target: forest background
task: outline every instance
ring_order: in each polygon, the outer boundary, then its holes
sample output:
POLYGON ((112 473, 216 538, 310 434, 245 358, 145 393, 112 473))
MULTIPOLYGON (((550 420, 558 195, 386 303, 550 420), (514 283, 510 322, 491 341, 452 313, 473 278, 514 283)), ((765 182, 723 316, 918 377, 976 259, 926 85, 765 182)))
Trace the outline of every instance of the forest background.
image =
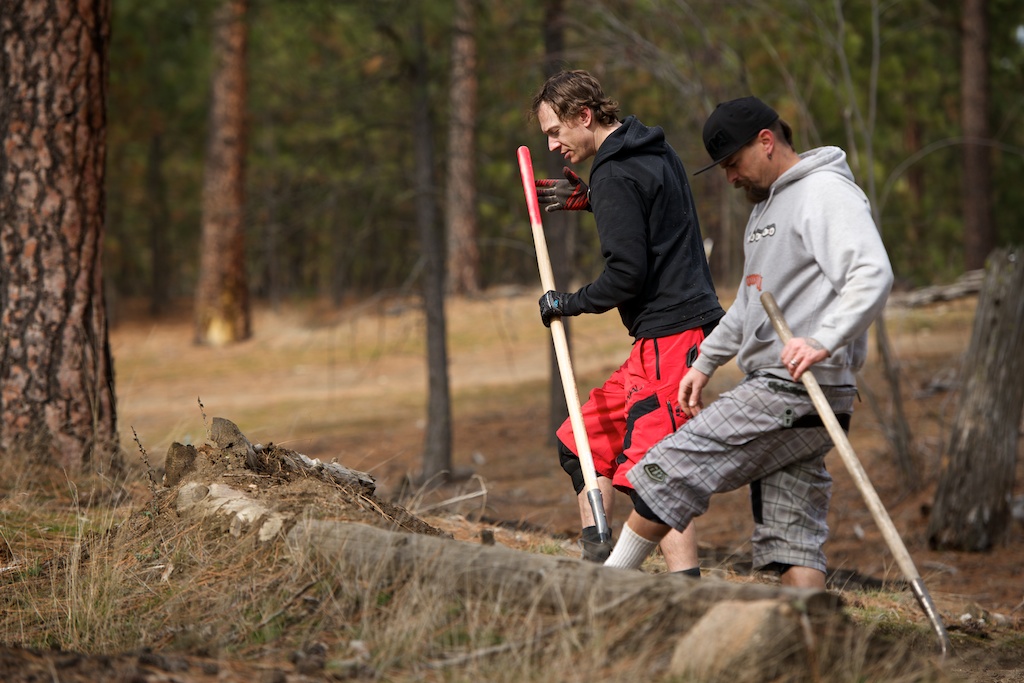
MULTIPOLYGON (((454 10, 452 2, 252 1, 249 12, 245 241, 250 290, 257 299, 278 305, 291 299, 322 297, 337 304, 373 294, 410 291, 422 270, 423 253, 416 228, 415 120, 430 115, 435 153, 431 170, 439 216, 444 214, 447 160, 453 153, 473 159, 480 288, 537 281, 536 262, 515 161, 515 148, 527 143, 542 177, 546 142, 525 115, 532 95, 545 78, 545 23, 556 4, 565 23, 562 65, 593 71, 626 113, 661 127, 689 169, 707 163, 699 131, 716 102, 752 93, 773 105, 794 127, 799 150, 828 143, 846 148, 860 184, 872 183, 881 229, 901 287, 934 284, 981 266, 966 247, 970 230, 990 232, 986 247, 1023 241, 1024 196, 1017 187, 1024 168, 1024 14, 1018 2, 995 0, 985 3, 990 34, 985 64, 990 83, 984 117, 991 132, 983 143, 992 180, 979 188, 965 175, 961 61, 963 2, 924 0, 879 3, 818 0, 775 2, 638 1, 478 3, 475 10, 477 101, 471 146, 448 151, 454 10), (409 73, 423 40, 430 113, 419 107, 409 73), (965 197, 975 192, 991 199, 990 226, 965 224, 965 197)), ((197 279, 204 158, 210 102, 213 1, 113 0, 110 70, 105 274, 111 318, 116 321, 119 300, 144 294, 159 312, 171 299, 192 296, 197 279)), ((704 234, 716 241, 711 263, 718 285, 731 291, 741 264, 740 236, 748 207, 717 173, 691 178, 704 234)), ((595 233, 586 215, 571 257, 580 282, 602 267, 595 233)))
MULTIPOLYGON (((1021 134, 1024 24, 1019 5, 1007 0, 864 2, 805 0, 785 2, 523 2, 281 2, 238 0, 180 5, 167 1, 116 0, 111 21, 109 115, 104 278, 108 318, 116 324, 120 300, 144 296, 158 317, 172 301, 195 295, 196 342, 216 344, 246 339, 251 332, 249 297, 278 309, 289 302, 317 300, 334 306, 422 294, 429 375, 423 479, 450 469, 451 418, 444 297, 477 294, 499 285, 537 283, 537 266, 514 156, 519 145, 531 146, 538 176, 558 176, 562 167, 525 111, 539 84, 557 68, 585 68, 596 74, 626 113, 663 128, 689 169, 707 162, 699 131, 716 103, 754 92, 794 125, 797 148, 841 145, 872 206, 902 289, 948 281, 967 270, 981 269, 994 248, 1022 242, 1024 201, 1015 186, 1024 164, 1021 134)), ((714 246, 709 260, 720 294, 730 294, 742 267, 742 228, 748 208, 719 173, 691 178, 704 234, 714 246)), ((591 215, 550 216, 545 222, 557 288, 570 290, 596 276, 603 266, 591 215)), ((551 382, 552 428, 565 416, 560 385, 551 382)), ((880 341, 893 396, 900 393, 883 328, 880 341)), ((896 448, 904 462, 910 436, 897 413, 896 448)))

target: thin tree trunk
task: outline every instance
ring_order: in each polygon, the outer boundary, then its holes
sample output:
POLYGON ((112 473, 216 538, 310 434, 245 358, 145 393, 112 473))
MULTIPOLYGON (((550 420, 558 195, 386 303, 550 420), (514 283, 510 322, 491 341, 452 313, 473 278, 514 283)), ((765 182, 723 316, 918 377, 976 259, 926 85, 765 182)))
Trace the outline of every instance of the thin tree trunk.
POLYGON ((211 110, 202 202, 202 229, 199 278, 195 302, 195 337, 197 343, 219 346, 247 339, 251 334, 251 324, 248 285, 245 263, 244 224, 244 171, 247 146, 245 118, 247 98, 246 69, 248 0, 224 0, 215 17, 214 38, 215 65, 212 80, 211 110))
POLYGON ((970 345, 961 373, 960 398, 929 522, 928 537, 932 548, 983 551, 1005 542, 1012 521, 1010 504, 1012 496, 1019 441, 1019 426, 1024 405, 1024 295, 1024 249, 994 251, 987 264, 986 277, 978 303, 970 345))
POLYGON ((0 450, 27 449, 39 457, 70 467, 119 465, 113 373, 108 336, 101 262, 105 211, 106 104, 110 31, 110 1, 84 0, 74 3, 53 3, 46 0, 25 0, 3 4, 2 96, 0 100, 0 136, 4 145, 0 160, 0 242, 3 260, 0 269, 0 312, 3 354, 0 366, 0 450))
POLYGON ((476 31, 476 0, 456 0, 453 31, 448 148, 448 177, 446 207, 448 242, 448 293, 474 295, 480 292, 480 258, 478 244, 476 173, 477 60, 476 31))
MULTIPOLYGON (((905 242, 909 245, 917 245, 921 243, 920 225, 924 223, 922 207, 924 203, 925 191, 925 180, 924 167, 920 165, 912 165, 905 173, 907 184, 907 192, 910 220, 905 229, 905 242)), ((916 117, 910 117, 904 127, 904 147, 908 150, 918 150, 922 148, 922 124, 916 117)), ((913 111, 908 101, 905 105, 905 111, 909 112, 913 111)), ((913 95, 907 94, 908 99, 913 95)))
MULTIPOLYGON (((282 253, 285 248, 282 209, 282 197, 286 192, 280 179, 273 179, 265 191, 265 220, 260 222, 260 231, 257 237, 261 256, 260 267, 252 290, 262 293, 274 312, 279 311, 286 288, 286 255, 282 253)), ((278 149, 274 136, 264 136, 259 149, 271 168, 279 163, 278 149)), ((259 125, 270 125, 269 121, 261 121, 259 125)))
MULTIPOLYGON (((575 241, 575 234, 579 227, 579 216, 573 212, 560 211, 552 213, 544 213, 545 234, 555 285, 559 291, 568 291, 571 287, 575 241)), ((565 67, 564 58, 565 27, 566 23, 564 0, 549 0, 545 4, 545 19, 543 24, 545 49, 544 70, 546 76, 553 75, 565 67)), ((555 432, 568 417, 568 408, 561 380, 557 357, 552 346, 549 357, 549 414, 548 441, 553 445, 556 440, 555 432)), ((545 157, 545 172, 549 178, 563 178, 563 161, 560 156, 548 153, 545 157)), ((570 353, 572 348, 572 318, 563 318, 563 325, 570 353)))
POLYGON ((345 257, 349 241, 344 237, 346 230, 345 225, 348 215, 344 202, 339 196, 337 189, 332 189, 330 197, 330 210, 328 214, 328 220, 331 227, 329 241, 330 259, 328 265, 330 269, 329 278, 330 296, 331 304, 337 307, 342 305, 345 299, 348 276, 345 257))
MULTIPOLYGON (((864 163, 850 162, 859 174, 859 167, 863 166, 867 187, 866 194, 869 200, 874 221, 881 234, 882 223, 877 196, 873 147, 877 108, 878 75, 881 61, 880 8, 877 0, 871 1, 872 55, 870 81, 868 87, 868 112, 865 120, 857 99, 850 67, 844 47, 845 21, 843 17, 841 0, 835 0, 834 4, 837 23, 837 53, 840 59, 851 119, 851 132, 856 129, 864 143, 864 163)), ((880 316, 875 324, 876 341, 893 404, 893 414, 891 420, 883 421, 886 434, 894 450, 904 487, 910 490, 919 490, 923 483, 914 455, 912 434, 904 413, 898 365, 893 357, 884 317, 880 316)), ((856 153, 856 147, 851 144, 850 155, 856 153)))
POLYGON ((437 229, 436 207, 437 195, 433 176, 434 160, 433 141, 434 121, 429 99, 429 85, 428 60, 422 18, 417 12, 414 29, 413 85, 415 93, 412 134, 414 138, 416 200, 416 222, 424 261, 423 284, 423 302, 426 321, 428 388, 428 411, 421 475, 422 482, 451 473, 452 424, 447 352, 444 286, 445 282, 443 244, 437 229))
POLYGON ((147 213, 150 242, 151 263, 150 313, 154 316, 159 316, 166 310, 170 291, 168 280, 171 272, 167 234, 171 222, 167 199, 167 188, 162 169, 164 157, 161 133, 155 132, 151 135, 146 174, 147 213))
POLYGON ((962 120, 964 139, 964 227, 965 269, 970 270, 982 268, 989 253, 995 247, 995 231, 991 202, 991 173, 988 123, 987 119, 989 98, 987 0, 965 0, 963 4, 962 27, 962 72, 961 76, 962 120))
POLYGON ((713 243, 713 253, 715 257, 709 265, 716 262, 722 264, 717 272, 713 271, 713 278, 715 282, 733 283, 742 281, 744 264, 744 246, 742 222, 736 219, 735 212, 736 201, 732 195, 734 189, 716 177, 713 192, 718 198, 719 210, 718 214, 719 228, 713 243))
POLYGON ((919 491, 925 482, 921 476, 910 429, 903 407, 900 375, 898 365, 893 356, 884 315, 875 321, 876 345, 882 361, 883 370, 892 396, 892 415, 890 420, 880 419, 887 436, 894 449, 896 456, 896 464, 899 469, 904 487, 911 491, 919 491))

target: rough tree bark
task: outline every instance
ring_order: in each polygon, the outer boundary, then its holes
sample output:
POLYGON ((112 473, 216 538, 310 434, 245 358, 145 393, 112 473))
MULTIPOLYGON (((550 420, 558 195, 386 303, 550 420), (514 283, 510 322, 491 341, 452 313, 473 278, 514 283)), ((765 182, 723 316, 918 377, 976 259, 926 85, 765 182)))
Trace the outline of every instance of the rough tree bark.
POLYGON ((778 599, 789 600, 804 599, 814 612, 829 612, 839 608, 842 602, 828 592, 710 579, 698 581, 681 575, 665 574, 652 575, 637 571, 612 569, 577 559, 522 552, 496 545, 482 545, 425 535, 390 531, 361 524, 341 523, 329 520, 302 520, 293 525, 287 535, 289 545, 331 560, 346 575, 356 575, 368 571, 387 576, 400 575, 412 570, 461 583, 467 592, 478 595, 500 595, 513 602, 520 595, 531 606, 576 614, 598 605, 623 605, 635 613, 650 610, 682 625, 697 619, 712 605, 723 600, 778 599))
POLYGON ((947 451, 943 458, 938 487, 929 522, 928 537, 932 548, 984 551, 1004 542, 1012 520, 1011 502, 1019 439, 1019 428, 1024 401, 1024 291, 1024 248, 998 250, 992 253, 986 268, 986 277, 978 303, 970 345, 962 368, 960 398, 947 451))
POLYGON ((110 26, 109 0, 84 0, 74 3, 27 0, 2 3, 2 94, 0 98, 0 137, 3 141, 0 168, 0 234, 3 264, 0 270, 0 313, 3 353, 0 365, 0 450, 21 448, 68 467, 119 463, 113 374, 108 337, 101 261, 105 210, 106 104, 110 26))
POLYGON ((214 18, 214 67, 212 79, 208 143, 203 182, 200 269, 195 298, 195 339, 197 343, 220 346, 247 339, 251 334, 251 320, 245 260, 244 227, 244 163, 247 149, 245 120, 247 97, 246 68, 248 31, 247 22, 248 0, 224 0, 214 18))
POLYGON ((446 213, 448 248, 448 293, 476 295, 481 290, 476 205, 476 127, 478 82, 476 72, 477 61, 476 30, 477 0, 456 0, 453 30, 449 120, 446 213))

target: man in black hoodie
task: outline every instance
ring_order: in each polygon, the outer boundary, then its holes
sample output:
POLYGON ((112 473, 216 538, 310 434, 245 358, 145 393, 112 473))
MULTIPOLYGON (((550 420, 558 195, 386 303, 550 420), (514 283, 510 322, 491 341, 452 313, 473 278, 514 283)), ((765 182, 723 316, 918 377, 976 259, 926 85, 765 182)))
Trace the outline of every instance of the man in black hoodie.
MULTIPOLYGON (((678 404, 678 383, 698 355, 700 343, 724 314, 713 286, 690 188, 680 158, 666 141, 661 127, 648 128, 633 116, 618 120, 619 105, 605 95, 598 81, 586 71, 563 71, 551 77, 534 97, 532 111, 548 141, 549 150, 558 152, 572 165, 593 157, 589 188, 566 167, 566 177, 571 179, 574 205, 588 203, 595 217, 605 266, 597 278, 574 293, 546 292, 539 301, 542 320, 547 327, 553 317, 605 312, 615 307, 634 342, 629 357, 600 388, 594 389, 581 409, 603 499, 609 502, 615 489, 635 496, 625 473, 656 443, 687 419, 678 404)), ((576 488, 583 527, 584 558, 602 562, 611 551, 611 542, 600 543, 586 491, 569 419, 558 430, 560 462, 576 488)), ((691 524, 685 532, 669 534, 661 543, 669 570, 700 576, 695 535, 691 524)), ((540 181, 542 200, 550 204, 554 197, 543 189, 548 181, 540 181)))

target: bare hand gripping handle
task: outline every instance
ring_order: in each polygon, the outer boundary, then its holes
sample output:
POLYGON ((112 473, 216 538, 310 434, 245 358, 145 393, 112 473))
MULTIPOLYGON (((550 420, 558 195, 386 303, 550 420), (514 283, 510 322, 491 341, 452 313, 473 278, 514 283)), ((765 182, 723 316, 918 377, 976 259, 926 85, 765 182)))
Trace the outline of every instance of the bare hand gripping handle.
MULTIPOLYGON (((913 592, 940 641, 940 651, 943 658, 949 653, 951 646, 948 635, 934 604, 910 555, 854 451, 847 437, 813 374, 809 370, 802 373, 801 378, 846 467, 862 495, 874 519, 905 577, 909 581, 913 592)), ((761 301, 777 333, 785 345, 793 336, 771 292, 764 292, 761 296, 761 301)))

